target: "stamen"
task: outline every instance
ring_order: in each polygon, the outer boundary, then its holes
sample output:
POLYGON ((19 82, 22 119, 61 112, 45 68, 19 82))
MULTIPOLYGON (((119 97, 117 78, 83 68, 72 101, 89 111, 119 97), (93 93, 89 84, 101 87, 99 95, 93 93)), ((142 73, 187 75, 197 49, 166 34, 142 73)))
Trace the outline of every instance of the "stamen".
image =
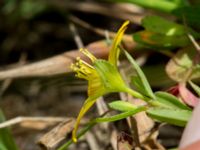
POLYGON ((94 67, 89 64, 86 62, 80 59, 80 57, 77 57, 76 60, 77 60, 76 63, 75 63, 70 66, 73 71, 76 72, 76 77, 83 78, 87 80, 89 80, 93 75, 95 72, 95 71, 94 67))
POLYGON ((74 71, 76 72, 78 68, 77 67, 75 64, 71 64, 70 68, 74 71))
POLYGON ((77 62, 75 64, 77 67, 81 65, 79 64, 81 63, 77 62))
POLYGON ((75 64, 72 64, 71 63, 70 67, 73 71, 74 65, 75 64))
POLYGON ((84 54, 89 58, 90 58, 92 62, 96 61, 96 57, 86 49, 82 48, 79 50, 84 54))
POLYGON ((80 60, 80 63, 87 66, 87 67, 91 67, 89 68, 93 69, 95 68, 86 62, 82 60, 80 60))
POLYGON ((84 79, 89 80, 89 77, 85 74, 82 72, 77 72, 77 74, 75 76, 79 78, 83 78, 84 79))

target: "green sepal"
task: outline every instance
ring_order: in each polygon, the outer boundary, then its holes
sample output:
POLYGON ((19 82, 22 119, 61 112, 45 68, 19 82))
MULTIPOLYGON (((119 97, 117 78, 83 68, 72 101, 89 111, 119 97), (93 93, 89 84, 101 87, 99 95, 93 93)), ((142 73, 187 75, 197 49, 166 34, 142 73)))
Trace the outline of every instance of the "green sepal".
POLYGON ((148 96, 148 94, 144 88, 143 84, 139 76, 135 75, 133 76, 131 76, 131 83, 137 90, 137 91, 146 96, 148 96))
POLYGON ((94 62, 94 66, 97 72, 102 80, 103 83, 107 92, 113 92, 126 91, 127 86, 126 85, 123 80, 116 67, 107 61, 103 60, 98 60, 94 62))
POLYGON ((128 52, 124 51, 127 58, 132 65, 133 67, 136 71, 138 76, 137 77, 137 86, 140 91, 143 89, 143 93, 147 96, 153 99, 155 99, 155 96, 145 76, 143 72, 139 66, 131 56, 128 52))

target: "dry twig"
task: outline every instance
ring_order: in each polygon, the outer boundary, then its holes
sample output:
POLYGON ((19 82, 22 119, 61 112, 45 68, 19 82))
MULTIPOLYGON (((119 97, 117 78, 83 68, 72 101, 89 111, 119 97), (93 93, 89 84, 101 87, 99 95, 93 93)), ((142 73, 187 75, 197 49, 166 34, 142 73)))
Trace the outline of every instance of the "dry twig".
POLYGON ((130 20, 132 23, 139 24, 141 23, 141 20, 144 16, 144 10, 141 8, 135 5, 135 6, 132 4, 133 5, 116 4, 116 5, 112 3, 107 3, 89 2, 76 2, 72 1, 67 3, 64 1, 51 1, 51 2, 59 7, 63 7, 68 9, 70 10, 74 10, 88 13, 92 13, 99 14, 115 18, 120 19, 126 20, 130 20))
MULTIPOLYGON (((33 122, 31 123, 36 122, 47 122, 51 123, 60 122, 67 119, 68 118, 62 117, 24 117, 20 116, 22 117, 17 117, 13 119, 5 121, 6 122, 0 123, 0 128, 3 128, 15 125, 16 124, 21 124, 25 122, 33 122)), ((33 124, 32 123, 33 128, 35 128, 33 124)))

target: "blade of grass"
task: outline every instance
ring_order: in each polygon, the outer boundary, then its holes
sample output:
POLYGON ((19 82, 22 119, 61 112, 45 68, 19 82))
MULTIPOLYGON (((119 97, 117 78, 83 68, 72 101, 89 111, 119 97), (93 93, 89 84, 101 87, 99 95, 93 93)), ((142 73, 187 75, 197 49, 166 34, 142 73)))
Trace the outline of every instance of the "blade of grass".
MULTIPOLYGON (((1 129, 0 130, 0 149, 3 150, 18 150, 17 146, 16 145, 9 129, 7 128, 3 128, 1 129)), ((5 120, 5 118, 2 111, 1 110, 0 108, 0 122, 6 121, 5 120)))
POLYGON ((200 98, 200 87, 192 82, 193 81, 189 81, 189 83, 193 89, 198 95, 200 98))

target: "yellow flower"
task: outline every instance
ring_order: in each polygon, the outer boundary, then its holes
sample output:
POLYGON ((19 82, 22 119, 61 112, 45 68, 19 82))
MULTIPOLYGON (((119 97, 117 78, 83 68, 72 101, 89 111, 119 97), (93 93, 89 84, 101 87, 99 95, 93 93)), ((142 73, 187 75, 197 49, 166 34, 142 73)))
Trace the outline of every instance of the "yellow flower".
POLYGON ((74 129, 72 133, 72 138, 75 143, 77 141, 76 137, 76 133, 81 119, 84 115, 96 101, 98 97, 102 96, 108 93, 115 92, 125 92, 130 89, 127 86, 124 82, 122 78, 117 69, 117 63, 119 55, 120 50, 118 47, 122 39, 124 33, 127 28, 129 21, 126 21, 121 27, 113 41, 113 42, 109 55, 108 61, 97 59, 91 53, 85 49, 81 49, 80 51, 88 57, 89 57, 92 62, 92 66, 79 58, 77 58, 77 62, 71 66, 72 70, 76 72, 76 76, 80 78, 82 78, 88 80, 88 97, 84 103, 82 108, 81 109, 77 118, 76 123, 74 129))

